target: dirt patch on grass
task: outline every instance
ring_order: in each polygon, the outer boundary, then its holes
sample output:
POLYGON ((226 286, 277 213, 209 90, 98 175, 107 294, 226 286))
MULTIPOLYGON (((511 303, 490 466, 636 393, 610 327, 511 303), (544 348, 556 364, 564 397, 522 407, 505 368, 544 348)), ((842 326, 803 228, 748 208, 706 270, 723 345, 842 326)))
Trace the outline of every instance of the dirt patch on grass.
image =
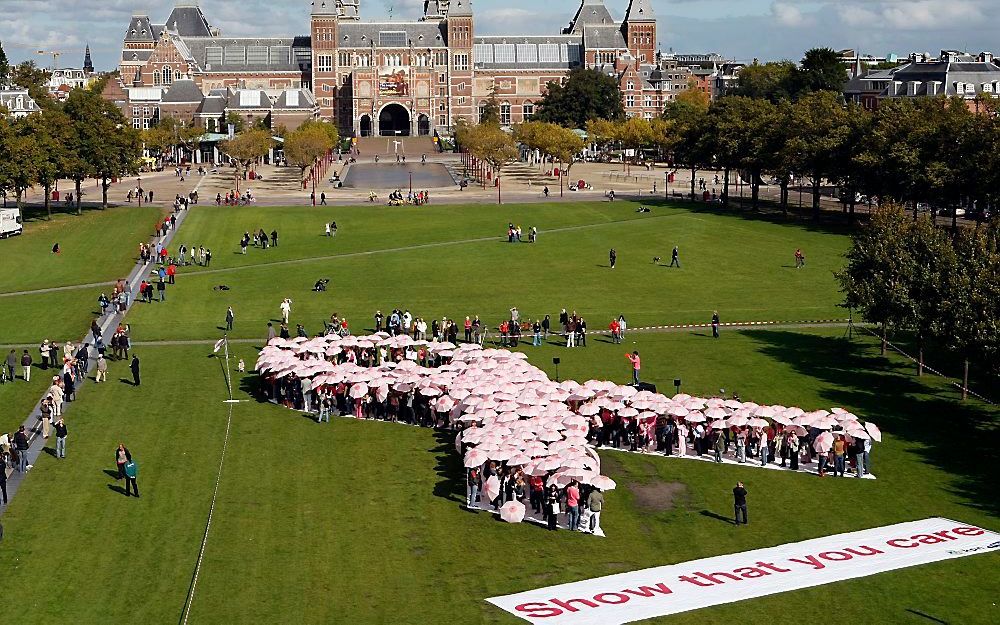
POLYGON ((669 511, 675 507, 675 501, 686 493, 686 485, 679 482, 662 482, 658 481, 649 483, 630 483, 626 486, 633 494, 636 507, 646 512, 656 512, 669 511))

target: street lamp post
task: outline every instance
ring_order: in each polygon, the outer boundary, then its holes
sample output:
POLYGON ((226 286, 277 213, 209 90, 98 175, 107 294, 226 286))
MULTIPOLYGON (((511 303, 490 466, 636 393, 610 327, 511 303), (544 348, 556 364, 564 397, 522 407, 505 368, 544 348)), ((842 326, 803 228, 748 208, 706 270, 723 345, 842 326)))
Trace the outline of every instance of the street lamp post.
POLYGON ((499 174, 496 177, 496 182, 498 201, 498 205, 502 204, 501 195, 501 180, 499 174))
POLYGON ((665 177, 665 199, 669 199, 669 171, 665 171, 664 173, 665 177))
POLYGON ((410 171, 409 173, 408 171, 409 177, 409 192, 412 197, 413 190, 412 175, 412 171, 410 171))
POLYGON ((141 207, 142 203, 142 199, 143 193, 141 185, 141 177, 137 177, 137 188, 138 206, 141 207))

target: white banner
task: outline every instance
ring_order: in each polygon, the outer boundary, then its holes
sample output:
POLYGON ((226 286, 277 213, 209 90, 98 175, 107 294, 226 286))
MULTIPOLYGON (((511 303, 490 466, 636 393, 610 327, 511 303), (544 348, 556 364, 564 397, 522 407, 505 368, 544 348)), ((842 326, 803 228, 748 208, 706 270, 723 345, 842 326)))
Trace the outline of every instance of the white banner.
POLYGON ((619 574, 488 599, 491 603, 529 622, 580 625, 615 625, 864 576, 897 569, 991 551, 1000 551, 1000 534, 943 518, 931 518, 878 528, 842 534, 762 549, 619 574))

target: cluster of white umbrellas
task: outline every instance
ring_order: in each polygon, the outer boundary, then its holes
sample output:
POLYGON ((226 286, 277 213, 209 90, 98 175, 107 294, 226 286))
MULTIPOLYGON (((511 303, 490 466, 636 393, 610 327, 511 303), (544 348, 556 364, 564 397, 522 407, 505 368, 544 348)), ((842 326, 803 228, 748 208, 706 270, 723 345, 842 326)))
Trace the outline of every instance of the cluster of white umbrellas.
MULTIPOLYGON (((547 483, 563 487, 575 480, 605 490, 615 489, 615 481, 600 474, 600 457, 587 441, 591 418, 606 411, 651 427, 659 416, 671 416, 680 421, 720 429, 734 426, 762 428, 778 423, 804 437, 809 427, 823 431, 814 443, 819 452, 830 450, 834 429, 856 438, 882 439, 877 427, 840 408, 807 412, 799 408, 677 394, 672 397, 600 380, 553 382, 541 370, 527 362, 525 353, 483 348, 477 345, 416 341, 404 335, 377 334, 364 336, 274 339, 261 351, 255 369, 279 378, 292 374, 309 380, 309 389, 343 383, 350 385, 349 396, 357 398, 370 394, 382 402, 391 390, 417 393, 427 398, 433 410, 447 415, 452 424, 465 424, 455 441, 457 450, 465 446, 464 466, 477 467, 493 460, 522 468, 527 475, 547 477, 547 483), (409 359, 368 368, 351 362, 337 364, 327 361, 348 348, 404 348, 420 345, 452 361, 435 368, 424 367, 409 359)), ((524 505, 509 501, 501 510, 501 517, 514 523, 524 518, 524 505)), ((499 496, 500 482, 494 475, 482 485, 487 501, 499 496)))

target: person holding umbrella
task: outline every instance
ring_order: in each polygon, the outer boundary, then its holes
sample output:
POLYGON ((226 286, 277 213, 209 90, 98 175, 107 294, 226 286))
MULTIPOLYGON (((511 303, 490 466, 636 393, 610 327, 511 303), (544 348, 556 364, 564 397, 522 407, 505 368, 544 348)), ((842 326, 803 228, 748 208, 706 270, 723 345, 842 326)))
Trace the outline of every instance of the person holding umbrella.
POLYGON ((739 481, 733 490, 734 500, 735 525, 739 526, 741 516, 742 514, 743 523, 744 525, 748 524, 747 503, 746 497, 748 493, 744 486, 743 482, 739 481))

